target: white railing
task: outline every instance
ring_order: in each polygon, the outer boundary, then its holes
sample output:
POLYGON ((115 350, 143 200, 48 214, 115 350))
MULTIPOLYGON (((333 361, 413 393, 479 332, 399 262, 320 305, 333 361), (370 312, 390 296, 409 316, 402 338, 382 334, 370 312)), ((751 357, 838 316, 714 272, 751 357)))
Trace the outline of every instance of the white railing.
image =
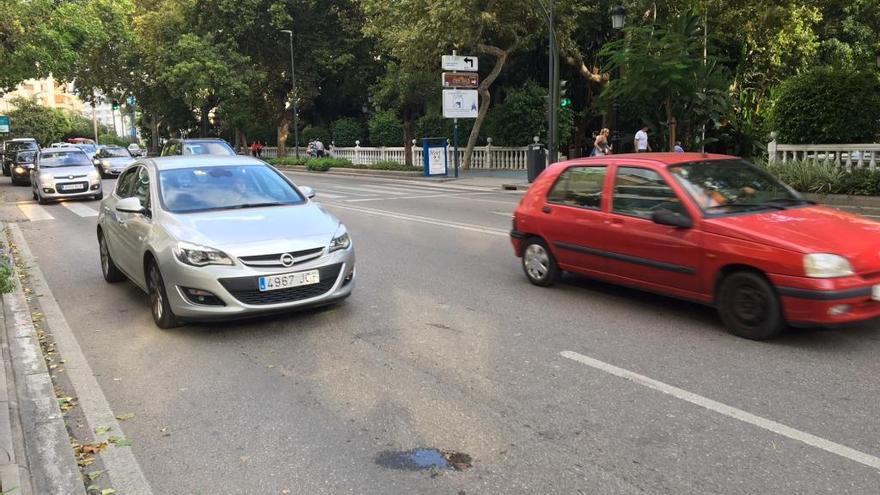
POLYGON ((880 161, 880 144, 812 144, 802 145, 780 144, 773 140, 768 145, 768 162, 780 161, 784 163, 790 161, 811 161, 824 164, 833 164, 844 167, 848 170, 855 168, 864 168, 875 169, 880 161))

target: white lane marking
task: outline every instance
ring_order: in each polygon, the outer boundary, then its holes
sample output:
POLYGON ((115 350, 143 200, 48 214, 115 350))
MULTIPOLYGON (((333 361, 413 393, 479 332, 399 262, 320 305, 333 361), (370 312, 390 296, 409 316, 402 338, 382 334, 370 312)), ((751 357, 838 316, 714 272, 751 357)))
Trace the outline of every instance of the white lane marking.
POLYGON ((402 220, 428 224, 493 235, 498 236, 508 237, 510 233, 506 230, 470 224, 443 220, 382 210, 373 209, 346 205, 341 205, 337 203, 324 203, 325 205, 336 208, 345 209, 372 215, 381 216, 402 220))
POLYGON ((321 191, 323 192, 316 192, 316 197, 335 199, 338 199, 343 198, 346 196, 336 194, 328 193, 321 191))
POLYGON ((98 211, 84 204, 80 203, 71 202, 67 202, 63 202, 62 205, 69 210, 81 217, 87 218, 90 217, 98 217, 98 211))
POLYGON ((511 218, 513 214, 513 212, 508 212, 494 211, 489 212, 496 215, 497 215, 506 217, 511 218))
MULTIPOLYGON (((22 261, 27 265, 34 292, 43 295, 39 303, 53 336, 58 351, 65 361, 65 373, 70 380, 76 393, 77 401, 89 424, 94 428, 101 426, 109 426, 109 432, 95 436, 96 441, 103 442, 111 435, 125 437, 124 433, 116 419, 79 345, 30 250, 28 245, 18 225, 8 224, 22 261)), ((152 491, 130 447, 109 447, 99 454, 111 480, 113 486, 119 493, 151 495, 152 491)))
POLYGON ((384 194, 403 195, 407 193, 387 190, 383 190, 369 187, 370 186, 364 186, 352 187, 333 184, 335 185, 331 186, 335 189, 339 189, 348 190, 356 192, 365 193, 373 195, 380 194, 384 194))
POLYGON ((370 193, 366 194, 361 192, 362 193, 358 193, 349 191, 342 191, 338 189, 354 189, 352 188, 346 188, 342 186, 337 186, 333 186, 325 189, 323 188, 316 188, 316 192, 319 194, 325 191, 329 191, 333 194, 348 196, 367 197, 365 196, 374 197, 378 195, 375 193, 370 193))
POLYGON ((31 221, 53 220, 54 218, 43 206, 36 204, 27 204, 21 203, 17 205, 20 211, 31 221))
POLYGON ((593 368, 633 382, 654 390, 661 392, 706 409, 741 421, 806 444, 853 461, 880 470, 880 458, 871 455, 811 434, 753 414, 645 376, 583 355, 572 351, 562 351, 562 356, 593 368))

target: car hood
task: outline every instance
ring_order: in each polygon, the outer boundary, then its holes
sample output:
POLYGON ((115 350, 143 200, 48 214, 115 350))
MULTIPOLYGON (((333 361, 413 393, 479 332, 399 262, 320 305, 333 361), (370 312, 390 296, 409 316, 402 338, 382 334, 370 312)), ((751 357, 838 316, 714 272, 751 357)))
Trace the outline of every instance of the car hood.
POLYGON ((40 168, 40 175, 49 175, 57 179, 69 179, 70 175, 76 177, 86 175, 96 170, 93 165, 81 165, 79 166, 53 167, 49 168, 40 168))
POLYGON ((112 157, 110 158, 101 158, 99 162, 107 162, 111 167, 115 168, 119 168, 126 167, 137 160, 133 158, 129 157, 112 157))
POLYGON ((312 202, 301 205, 281 206, 192 213, 167 213, 166 229, 175 239, 219 249, 233 256, 250 256, 281 253, 327 246, 340 225, 339 220, 318 205, 312 202))
POLYGON ((708 232, 774 246, 800 253, 831 253, 846 257, 858 273, 880 270, 880 223, 860 216, 823 206, 809 206, 784 210, 706 219, 703 229, 708 232))

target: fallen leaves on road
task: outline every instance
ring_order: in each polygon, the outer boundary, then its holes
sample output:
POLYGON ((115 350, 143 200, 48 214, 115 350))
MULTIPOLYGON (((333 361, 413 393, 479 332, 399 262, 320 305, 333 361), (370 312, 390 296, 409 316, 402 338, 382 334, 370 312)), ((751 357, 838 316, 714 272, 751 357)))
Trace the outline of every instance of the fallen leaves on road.
POLYGON ((72 397, 66 396, 59 396, 57 399, 59 407, 62 412, 69 412, 72 408, 76 406, 76 399, 72 397))
POLYGON ((132 446, 132 440, 122 437, 114 436, 110 436, 107 441, 115 446, 120 447, 128 447, 132 446))
POLYGON ((80 444, 74 441, 71 445, 74 451, 78 465, 82 468, 86 467, 94 463, 94 455, 99 453, 104 450, 107 446, 106 442, 87 444, 80 444))
POLYGON ((102 434, 106 433, 112 429, 112 427, 108 426, 98 426, 94 431, 96 435, 102 435, 102 434))
POLYGON ((87 473, 86 472, 86 477, 91 481, 93 481, 101 476, 105 471, 103 470, 99 470, 95 471, 91 471, 87 473))
POLYGON ((126 421, 134 418, 136 414, 132 413, 127 413, 116 416, 116 419, 122 421, 126 421))

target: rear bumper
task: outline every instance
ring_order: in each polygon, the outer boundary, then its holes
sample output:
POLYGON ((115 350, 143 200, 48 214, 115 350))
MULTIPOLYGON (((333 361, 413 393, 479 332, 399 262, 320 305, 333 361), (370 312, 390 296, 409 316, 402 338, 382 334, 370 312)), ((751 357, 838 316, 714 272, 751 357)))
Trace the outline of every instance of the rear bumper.
POLYGON ((880 318, 880 301, 872 299, 872 288, 874 284, 857 276, 834 279, 812 279, 800 277, 770 276, 780 297, 786 320, 793 325, 810 326, 830 326, 850 324, 880 318))
POLYGON ((522 254, 523 242, 526 237, 525 233, 515 230, 511 230, 510 235, 510 239, 516 256, 521 258, 522 254))

